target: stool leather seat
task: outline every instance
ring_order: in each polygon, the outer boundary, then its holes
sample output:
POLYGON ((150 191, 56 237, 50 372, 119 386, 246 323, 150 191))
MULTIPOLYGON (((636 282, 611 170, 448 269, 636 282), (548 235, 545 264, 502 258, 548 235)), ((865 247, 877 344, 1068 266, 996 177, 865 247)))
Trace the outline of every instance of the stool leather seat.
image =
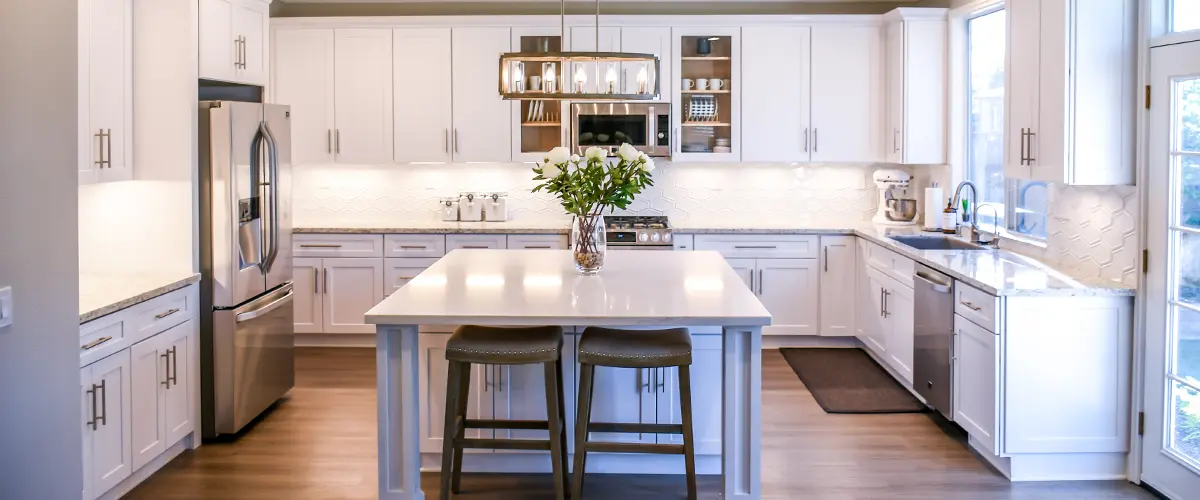
POLYGON ((446 360, 486 364, 526 364, 550 362, 557 360, 563 343, 563 329, 558 326, 526 327, 513 328, 465 325, 458 328, 448 341, 446 347, 446 360))
POLYGON ((690 334, 686 328, 680 328, 656 330, 629 330, 595 327, 588 327, 580 338, 578 349, 578 362, 602 366, 629 368, 654 368, 691 365, 692 360, 692 347, 690 334))

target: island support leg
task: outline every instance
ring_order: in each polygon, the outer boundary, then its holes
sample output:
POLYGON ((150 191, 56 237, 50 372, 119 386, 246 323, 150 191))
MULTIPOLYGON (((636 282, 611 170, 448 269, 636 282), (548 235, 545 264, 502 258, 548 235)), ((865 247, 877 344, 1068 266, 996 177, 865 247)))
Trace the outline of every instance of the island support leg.
POLYGON ((761 359, 761 326, 741 327, 730 326, 723 329, 723 395, 722 472, 722 498, 728 500, 759 500, 761 496, 761 402, 762 382, 761 359))
POLYGON ((418 329, 416 325, 380 325, 377 329, 377 382, 379 489, 379 500, 425 500, 420 483, 419 424, 419 368, 418 329))

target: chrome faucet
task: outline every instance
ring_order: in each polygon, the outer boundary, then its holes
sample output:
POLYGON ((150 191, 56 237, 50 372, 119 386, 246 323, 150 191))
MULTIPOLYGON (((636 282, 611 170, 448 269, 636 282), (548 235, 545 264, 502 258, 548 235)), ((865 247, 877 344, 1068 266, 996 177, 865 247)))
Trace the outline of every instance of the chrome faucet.
POLYGON ((968 180, 960 182, 955 191, 952 201, 952 207, 956 209, 960 206, 962 192, 963 188, 970 187, 971 197, 972 211, 969 222, 969 241, 974 242, 979 242, 979 229, 977 223, 978 203, 978 193, 977 186, 972 182, 968 180))

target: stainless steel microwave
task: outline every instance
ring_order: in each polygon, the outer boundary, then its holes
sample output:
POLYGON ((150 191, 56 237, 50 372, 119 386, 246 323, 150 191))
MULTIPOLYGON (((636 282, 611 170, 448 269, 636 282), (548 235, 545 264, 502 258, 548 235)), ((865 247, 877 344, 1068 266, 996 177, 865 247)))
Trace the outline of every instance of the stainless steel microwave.
POLYGON ((648 103, 644 102, 630 103, 618 102, 608 103, 590 102, 572 103, 571 116, 573 128, 572 150, 581 156, 588 147, 598 147, 607 148, 613 156, 622 143, 628 143, 650 156, 661 157, 670 156, 671 149, 670 136, 670 104, 659 102, 648 103))

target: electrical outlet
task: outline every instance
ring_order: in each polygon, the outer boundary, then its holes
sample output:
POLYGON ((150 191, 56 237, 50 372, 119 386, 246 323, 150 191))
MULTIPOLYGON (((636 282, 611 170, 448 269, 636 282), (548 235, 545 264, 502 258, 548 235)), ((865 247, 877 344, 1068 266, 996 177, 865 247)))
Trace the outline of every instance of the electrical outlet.
POLYGON ((0 328, 11 326, 13 323, 13 308, 12 287, 4 287, 0 289, 0 328))

